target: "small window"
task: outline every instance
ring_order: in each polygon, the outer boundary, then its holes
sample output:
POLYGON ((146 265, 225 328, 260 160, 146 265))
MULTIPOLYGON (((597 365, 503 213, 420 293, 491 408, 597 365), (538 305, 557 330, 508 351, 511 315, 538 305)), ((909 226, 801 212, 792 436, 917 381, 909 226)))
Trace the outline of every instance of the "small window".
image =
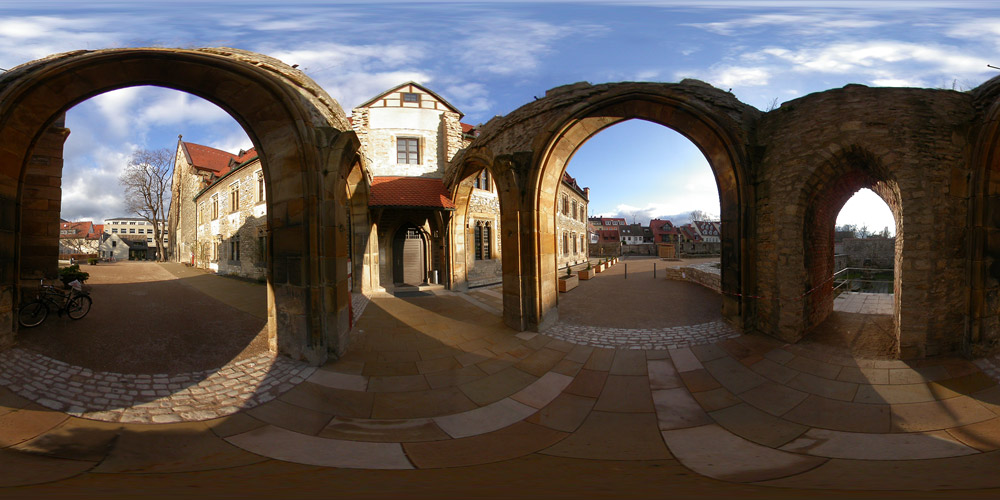
POLYGON ((416 93, 411 93, 407 92, 402 94, 402 101, 405 103, 420 103, 420 94, 416 93))
POLYGON ((230 240, 230 254, 231 260, 236 261, 240 261, 240 253, 239 234, 234 234, 230 240))
POLYGON ((230 185, 230 212, 234 212, 238 211, 239 207, 239 183, 237 182, 230 185))
POLYGON ((111 229, 112 234, 117 234, 118 231, 117 228, 112 228, 112 231, 111 229))
POLYGON ((114 249, 117 245, 117 241, 113 240, 112 241, 112 246, 114 249))
POLYGON ((129 230, 130 234, 134 234, 136 233, 136 229, 134 228, 132 228, 129 230))
POLYGON ((265 201, 265 194, 264 179, 262 171, 256 171, 257 185, 257 203, 261 203, 265 201))
POLYGON ((211 199, 211 220, 216 220, 219 216, 219 212, 218 194, 214 194, 211 199))
POLYGON ((415 165, 420 164, 419 153, 419 139, 415 138, 397 138, 397 164, 411 164, 415 165))

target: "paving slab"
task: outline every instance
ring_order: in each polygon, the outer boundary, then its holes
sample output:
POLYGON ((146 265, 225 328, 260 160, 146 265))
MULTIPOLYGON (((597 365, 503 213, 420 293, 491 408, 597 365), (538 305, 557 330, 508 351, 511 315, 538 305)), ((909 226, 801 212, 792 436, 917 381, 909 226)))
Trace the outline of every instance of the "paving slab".
POLYGON ((857 432, 888 433, 891 428, 890 405, 880 404, 865 404, 833 400, 810 394, 805 400, 794 408, 781 416, 785 419, 807 426, 846 431, 857 432))
POLYGON ((963 443, 978 450, 986 452, 1000 449, 1000 419, 994 418, 972 424, 956 427, 949 428, 946 432, 963 443))
POLYGON ((666 430, 698 426, 708 424, 712 421, 700 405, 685 388, 652 390, 652 396, 657 416, 659 430, 666 430))
POLYGON ((805 433, 809 428, 803 425, 783 420, 744 403, 709 413, 712 420, 731 432, 746 439, 765 446, 777 448, 805 433))
POLYGON ((670 349, 670 356, 678 372, 687 372, 704 368, 701 362, 689 348, 670 349))
POLYGON ((99 462, 110 452, 122 429, 122 425, 113 423, 75 418, 69 418, 59 425, 34 438, 11 447, 11 449, 23 452, 66 459, 99 462))
POLYGON ((511 396, 511 399, 535 408, 541 408, 546 406, 552 401, 573 381, 573 377, 553 372, 549 372, 525 388, 511 396))
MULTIPOLYGON (((379 393, 375 394, 371 412, 371 418, 385 419, 423 418, 454 414, 477 408, 477 404, 470 399, 458 387, 445 387, 424 391, 409 392, 379 393)), ((351 415, 341 414, 341 416, 366 418, 365 415, 351 415)))
POLYGON ((303 464, 343 468, 386 469, 412 469, 412 465, 404 453, 401 445, 397 443, 375 443, 323 438, 298 433, 275 426, 266 426, 261 428, 227 438, 228 442, 243 449, 261 456, 303 464))
MULTIPOLYGON (((0 449, 0 487, 10 487, 53 482, 73 477, 83 473, 93 468, 97 462, 55 458, 14 451, 7 449, 0 449)), ((34 496, 26 494, 22 497, 34 496)))
POLYGON ((810 429, 800 437, 779 448, 783 450, 825 457, 862 460, 919 460, 959 456, 978 453, 977 450, 962 443, 943 431, 935 431, 923 433, 860 433, 836 431, 821 429, 810 429))
POLYGON ((459 438, 488 433, 511 425, 528 417, 537 411, 537 409, 509 398, 506 398, 497 402, 472 410, 455 414, 437 417, 433 419, 436 424, 449 435, 455 438, 459 438))
POLYGON ((677 388, 685 386, 672 362, 668 359, 659 359, 657 360, 651 360, 647 361, 647 370, 650 386, 652 390, 677 388))
POLYGON ((787 386, 800 391, 821 396, 829 399, 833 399, 845 401, 853 401, 858 390, 858 384, 833 380, 821 377, 808 373, 801 373, 788 381, 787 386))
POLYGON ((599 397, 602 392, 608 376, 608 372, 591 370, 584 368, 579 372, 571 383, 565 390, 565 392, 585 397, 594 398, 599 397))
POLYGON ((724 357, 703 363, 705 368, 721 385, 737 395, 750 389, 766 382, 766 379, 732 358, 724 357))
POLYGON ((597 400, 572 394, 564 393, 559 395, 549 404, 531 416, 526 419, 526 421, 564 432, 574 432, 587 417, 597 400))
MULTIPOLYGON (((1000 487, 1000 477, 995 473, 1000 466, 1000 457, 991 452, 950 458, 904 461, 895 460, 891 461, 832 459, 814 469, 786 478, 758 483, 767 486, 821 490, 864 490, 868 491, 844 495, 873 498, 891 495, 893 490, 903 490, 902 498, 915 498, 915 490, 929 496, 935 490, 962 490, 1000 487)), ((984 498, 995 496, 996 492, 981 492, 984 498)), ((957 496, 945 494, 940 496, 944 498, 957 496)), ((956 495, 962 497, 967 496, 962 493, 956 495)))
POLYGON ((9 412, 0 416, 0 447, 7 447, 28 440, 48 431, 61 424, 70 417, 64 413, 43 409, 35 405, 30 405, 24 408, 9 412))
POLYGON ((430 418, 408 419, 355 419, 344 417, 336 417, 317 435, 320 437, 345 440, 374 442, 414 442, 450 439, 449 435, 442 430, 430 418))
POLYGON ((692 393, 692 395, 705 411, 709 412, 729 407, 743 402, 726 389, 721 387, 713 390, 692 393))
POLYGON ((759 445, 737 436, 717 425, 713 424, 693 428, 665 431, 661 434, 673 455, 686 466, 699 474, 726 481, 741 482, 749 482, 762 481, 796 475, 821 465, 825 459, 794 454, 759 445))
POLYGON ((519 422, 511 426, 490 433, 459 439, 403 444, 407 456, 419 468, 463 467, 473 465, 509 460, 542 450, 564 439, 568 434, 526 422, 519 422))
POLYGON ((514 367, 510 367, 499 372, 459 386, 458 387, 467 397, 479 405, 484 405, 504 399, 521 390, 537 380, 537 377, 514 367))
POLYGON ((944 429, 962 426, 995 418, 995 414, 969 397, 963 396, 944 400, 920 403, 892 405, 892 432, 915 432, 944 429))
POLYGON ((740 394, 739 398, 744 401, 757 408, 775 416, 779 416, 783 415, 806 399, 810 394, 783 385, 772 382, 767 382, 740 394))
POLYGON ((124 427, 113 447, 102 462, 94 468, 94 472, 109 473, 172 473, 201 471, 235 467, 264 461, 263 457, 243 450, 228 443, 211 432, 207 425, 200 421, 165 425, 129 425, 124 427))
POLYGON ((659 434, 656 415, 649 413, 614 413, 598 411, 592 411, 580 427, 573 433, 553 446, 546 448, 541 454, 588 459, 625 460, 655 460, 671 458, 671 455, 659 434))
POLYGON ((596 404, 595 409, 602 411, 621 412, 654 412, 648 377, 642 376, 609 375, 596 404))
POLYGON ((321 368, 316 370, 307 380, 308 382, 326 387, 338 389, 363 392, 367 390, 368 380, 367 376, 348 374, 326 370, 321 368))

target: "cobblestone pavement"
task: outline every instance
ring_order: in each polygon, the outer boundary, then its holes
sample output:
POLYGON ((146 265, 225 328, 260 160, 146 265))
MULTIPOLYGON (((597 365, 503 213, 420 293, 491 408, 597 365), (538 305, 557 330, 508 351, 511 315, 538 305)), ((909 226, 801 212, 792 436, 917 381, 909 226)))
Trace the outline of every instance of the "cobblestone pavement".
POLYGON ((26 349, 14 348, 0 353, 0 383, 16 394, 48 408, 91 420, 128 423, 163 423, 208 420, 235 413, 271 400, 309 377, 316 368, 283 357, 266 354, 228 364, 219 369, 177 374, 126 374, 96 371, 62 362, 26 349))
POLYGON ((573 324, 562 321, 545 331, 545 335, 572 343, 604 348, 658 350, 671 349, 713 343, 739 336, 739 333, 723 321, 719 320, 701 324, 653 329, 637 329, 615 328, 573 324))
POLYGON ((360 293, 352 293, 351 297, 352 303, 352 325, 357 323, 367 306, 370 302, 370 298, 360 293))

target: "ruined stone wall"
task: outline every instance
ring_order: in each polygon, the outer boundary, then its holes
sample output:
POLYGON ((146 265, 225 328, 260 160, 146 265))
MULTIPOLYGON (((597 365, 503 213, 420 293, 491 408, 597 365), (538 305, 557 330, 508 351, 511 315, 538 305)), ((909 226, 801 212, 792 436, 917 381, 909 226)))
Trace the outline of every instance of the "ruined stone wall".
POLYGON ((836 245, 840 249, 835 253, 846 256, 848 267, 864 267, 868 261, 868 267, 891 269, 894 265, 895 257, 895 238, 846 238, 836 245))
POLYGON ((968 94, 939 90, 871 88, 853 85, 789 101, 763 117, 756 135, 762 155, 756 169, 756 214, 757 294, 765 297, 757 303, 757 329, 793 342, 824 317, 822 310, 833 300, 829 284, 819 286, 811 268, 832 268, 833 222, 827 227, 815 227, 814 213, 836 214, 858 187, 874 187, 897 213, 897 231, 901 240, 897 257, 897 321, 900 332, 901 357, 908 358, 954 351, 962 338, 963 318, 968 306, 964 298, 966 227, 968 193, 961 179, 968 179, 968 135, 973 113, 968 94), (893 193, 899 193, 899 206, 894 208, 893 193))

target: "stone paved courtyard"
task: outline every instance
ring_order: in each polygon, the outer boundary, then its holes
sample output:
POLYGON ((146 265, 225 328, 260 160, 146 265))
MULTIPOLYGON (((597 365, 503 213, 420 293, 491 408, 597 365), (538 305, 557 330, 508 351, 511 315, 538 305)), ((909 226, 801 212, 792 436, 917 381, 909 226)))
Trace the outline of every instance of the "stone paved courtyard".
POLYGON ((914 489, 924 496, 983 498, 1000 494, 1000 388, 997 384, 999 358, 970 362, 953 356, 913 362, 868 359, 819 344, 788 345, 766 337, 727 334, 662 349, 602 348, 530 332, 516 333, 504 327, 500 316, 486 312, 498 295, 497 289, 477 289, 465 294, 443 291, 415 297, 355 297, 357 343, 344 358, 316 368, 262 355, 235 361, 213 372, 167 376, 88 372, 20 348, 5 352, 0 360, 0 431, 1 491, 14 495, 82 495, 104 491, 177 494, 196 486, 198 494, 280 495, 278 484, 304 492, 335 488, 349 497, 509 497, 527 492, 552 498, 693 496, 772 498, 815 496, 909 497, 914 489), (131 407, 114 400, 120 411, 72 408, 52 399, 60 377, 87 387, 119 387, 142 403, 131 407), (228 390, 249 390, 253 395, 228 411, 202 414, 194 405, 209 404, 228 390), (132 419, 135 410, 173 408, 173 412, 146 412, 147 420, 132 419), (188 423, 176 405, 190 402, 188 423))

